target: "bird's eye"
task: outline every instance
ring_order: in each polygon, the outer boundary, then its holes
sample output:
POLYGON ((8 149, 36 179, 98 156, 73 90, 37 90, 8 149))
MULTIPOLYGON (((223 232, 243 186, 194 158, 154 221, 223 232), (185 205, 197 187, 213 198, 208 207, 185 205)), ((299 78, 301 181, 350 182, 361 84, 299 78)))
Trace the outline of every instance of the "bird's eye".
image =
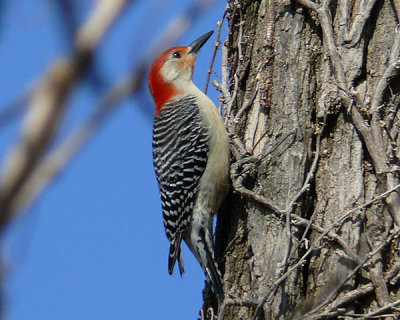
POLYGON ((171 55, 175 58, 181 58, 181 54, 178 52, 173 52, 173 55, 171 55))

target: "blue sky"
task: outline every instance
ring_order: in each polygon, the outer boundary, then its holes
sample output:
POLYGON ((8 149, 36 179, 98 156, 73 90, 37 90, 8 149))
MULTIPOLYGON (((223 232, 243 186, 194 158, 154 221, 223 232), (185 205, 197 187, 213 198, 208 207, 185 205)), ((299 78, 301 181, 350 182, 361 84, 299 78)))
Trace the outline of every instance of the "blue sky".
MULTIPOLYGON (((201 292, 204 286, 204 276, 200 268, 184 245, 184 253, 186 272, 181 279, 177 271, 171 278, 167 271, 168 242, 163 229, 159 196, 152 165, 151 145, 152 116, 154 108, 146 84, 144 93, 123 103, 91 141, 79 154, 26 215, 21 216, 11 224, 2 238, 3 254, 6 269, 5 298, 5 316, 9 320, 45 319, 196 319, 202 302, 201 292)), ((2 9, 0 25, 0 60, 1 80, 0 108, 7 106, 30 87, 56 57, 70 53, 69 39, 56 12, 55 1, 43 0, 5 1, 2 9)), ((129 71, 137 60, 161 33, 174 15, 190 5, 191 1, 137 1, 117 22, 103 43, 96 58, 100 76, 110 85, 129 71)), ((97 107, 99 94, 89 82, 85 81, 76 88, 70 97, 63 125, 57 137, 58 142, 82 122, 97 107)), ((216 23, 222 16, 226 2, 218 1, 197 21, 177 44, 186 45, 210 30, 216 30, 216 23)), ((215 34, 201 51, 197 62, 194 81, 203 90, 215 39, 215 34)), ((18 136, 20 121, 19 117, 0 129, 0 159, 2 159, 18 136)), ((93 1, 72 1, 78 6, 77 21, 82 22, 93 4, 93 1)), ((208 95, 218 104, 218 92, 210 86, 208 95)), ((215 71, 220 74, 218 56, 215 71)))

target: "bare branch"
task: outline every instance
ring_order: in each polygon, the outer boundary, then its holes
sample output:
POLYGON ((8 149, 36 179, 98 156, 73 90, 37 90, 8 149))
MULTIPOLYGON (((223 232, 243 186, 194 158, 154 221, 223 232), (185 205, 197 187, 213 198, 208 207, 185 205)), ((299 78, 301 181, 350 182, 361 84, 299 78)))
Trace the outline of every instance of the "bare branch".
POLYGON ((223 302, 221 305, 218 315, 218 320, 222 320, 224 319, 225 311, 227 306, 245 306, 252 307, 257 306, 258 302, 251 297, 250 296, 243 298, 236 298, 231 296, 229 297, 225 297, 223 302))
POLYGON ((276 213, 279 213, 283 215, 286 214, 286 211, 279 208, 269 200, 253 191, 243 188, 245 187, 239 186, 235 186, 235 191, 241 194, 252 198, 258 202, 266 206, 276 213))
POLYGON ((316 13, 317 13, 320 21, 323 34, 323 43, 326 48, 331 61, 334 72, 335 77, 339 88, 346 93, 343 98, 350 104, 349 97, 347 93, 348 89, 343 66, 339 55, 336 47, 332 24, 332 19, 329 12, 329 8, 325 5, 316 9, 316 13))
POLYGON ((305 7, 307 8, 315 11, 318 10, 319 6, 319 5, 314 2, 310 0, 297 0, 297 2, 301 4, 305 7))
POLYGON ((400 21, 400 4, 399 0, 393 0, 392 2, 395 8, 397 20, 398 24, 400 21))
POLYGON ((137 71, 134 78, 131 79, 131 83, 129 87, 125 87, 124 82, 120 84, 116 84, 105 96, 99 107, 84 123, 53 151, 42 159, 40 163, 24 184, 19 192, 10 206, 10 212, 14 212, 22 210, 27 210, 43 191, 77 154, 104 122, 111 112, 115 111, 118 104, 130 94, 136 93, 140 88, 144 78, 147 65, 142 65, 137 71))
POLYGON ((225 124, 227 124, 228 113, 226 105, 232 100, 231 95, 229 91, 228 74, 228 60, 227 56, 228 54, 228 50, 226 44, 226 43, 222 46, 222 59, 221 70, 222 76, 221 83, 218 83, 217 79, 216 81, 215 79, 212 83, 216 88, 216 89, 222 93, 219 98, 220 101, 219 110, 222 114, 222 110, 225 117, 225 124))
POLYGON ((345 37, 347 40, 348 30, 349 12, 349 0, 344 0, 339 3, 338 4, 338 12, 339 12, 338 16, 339 22, 338 31, 338 41, 340 45, 343 45, 345 41, 345 37))
POLYGON ((242 46, 243 36, 243 23, 244 25, 243 14, 241 9, 241 5, 238 3, 237 2, 237 7, 239 10, 239 15, 240 19, 239 24, 239 28, 238 45, 238 49, 239 63, 242 63, 244 59, 243 54, 242 46))
MULTIPOLYGON (((236 128, 243 114, 253 103, 256 98, 257 94, 258 94, 260 85, 258 80, 257 83, 254 93, 251 98, 249 98, 245 99, 242 105, 237 113, 234 118, 232 122, 232 131, 235 132, 236 132, 236 128)), ((235 81, 235 85, 238 81, 238 80, 236 77, 235 81)))
MULTIPOLYGON (((385 82, 397 71, 400 46, 399 33, 396 31, 396 38, 390 56, 390 62, 379 82, 379 86, 375 91, 372 110, 373 114, 372 122, 370 127, 365 123, 357 107, 352 107, 354 100, 358 106, 365 108, 364 103, 357 91, 349 90, 347 84, 343 66, 337 50, 329 8, 326 4, 320 7, 310 6, 309 1, 297 1, 300 3, 314 10, 318 15, 323 34, 323 43, 330 58, 334 74, 341 97, 344 103, 351 112, 354 125, 361 134, 367 149, 372 159, 375 169, 378 174, 387 173, 387 181, 386 186, 390 189, 399 182, 389 171, 388 165, 389 161, 384 149, 383 150, 382 135, 378 125, 379 116, 378 118, 376 111, 382 99, 382 95, 387 85, 385 82)), ((400 225, 400 195, 396 192, 386 199, 389 206, 390 213, 397 225, 400 225)))
POLYGON ((358 319, 360 320, 369 319, 378 315, 382 314, 382 313, 390 310, 399 305, 400 305, 400 300, 398 300, 394 302, 386 305, 385 306, 375 310, 365 315, 361 316, 362 317, 358 319))
MULTIPOLYGON (((112 1, 102 0, 97 5, 88 20, 79 31, 76 40, 76 51, 73 58, 63 60, 55 66, 44 79, 42 84, 36 88, 32 103, 48 110, 47 117, 42 116, 43 110, 38 110, 41 116, 29 116, 36 109, 31 107, 27 118, 33 118, 32 123, 24 127, 35 127, 40 132, 37 136, 28 130, 22 138, 19 146, 25 152, 21 158, 21 150, 14 151, 13 159, 7 161, 10 168, 3 169, 3 178, 0 184, 0 229, 7 222, 12 215, 23 207, 27 208, 51 182, 54 177, 67 165, 69 159, 73 157, 89 139, 119 102, 140 88, 149 64, 159 51, 160 46, 154 46, 152 51, 145 52, 136 69, 124 80, 118 82, 112 90, 105 96, 99 109, 58 147, 50 154, 38 162, 39 158, 43 156, 57 128, 57 113, 61 117, 65 99, 69 91, 87 69, 91 62, 91 54, 97 46, 113 22, 129 1, 125 0, 112 1), (62 63, 67 64, 62 70, 69 72, 68 76, 61 74, 59 79, 54 79, 53 69, 57 71, 56 76, 61 72, 55 67, 62 63), (40 99, 49 99, 47 104, 40 100, 35 101, 35 95, 40 95, 40 99), (56 95, 62 88, 64 94, 63 99, 56 95), (34 145, 27 144, 26 140, 34 145), (46 86, 51 86, 48 90, 46 86), (38 119, 42 122, 37 123, 38 119)), ((185 21, 186 27, 215 0, 201 0, 190 5, 185 13, 172 20, 164 33, 158 42, 166 45, 183 34, 187 28, 176 29, 177 21, 185 21), (173 34, 174 29, 177 33, 173 34)))
POLYGON ((320 155, 320 148, 321 136, 323 132, 325 125, 325 118, 322 126, 317 129, 316 146, 316 148, 314 152, 314 158, 305 180, 302 187, 299 191, 293 198, 288 205, 285 210, 288 215, 292 212, 295 202, 309 189, 311 180, 313 179, 318 163, 320 155))
POLYGON ((9 206, 24 182, 49 144, 57 128, 60 119, 62 115, 63 108, 69 89, 75 81, 76 75, 72 61, 64 59, 56 62, 34 92, 29 111, 26 117, 21 139, 8 156, 2 172, 2 178, 0 184, 0 228, 2 228, 9 218, 9 206))
POLYGON ((98 0, 94 9, 88 19, 81 28, 78 32, 77 37, 75 43, 77 50, 82 52, 91 51, 95 49, 103 38, 108 30, 121 12, 130 1, 128 0, 116 0, 112 1, 106 0, 98 0))
MULTIPOLYGON (((320 310, 330 302, 332 298, 336 296, 341 288, 346 282, 352 278, 357 271, 365 265, 365 263, 378 253, 393 240, 394 237, 400 233, 400 228, 397 228, 391 235, 379 243, 375 249, 371 252, 351 271, 340 283, 335 285, 335 287, 330 290, 329 296, 325 298, 322 302, 319 303, 311 310, 305 314, 302 314, 301 319, 308 320, 321 319, 321 314, 316 313, 320 310)), ((324 312, 332 312, 333 308, 328 306, 324 312)))
POLYGON ((223 16, 221 20, 217 22, 218 31, 217 32, 216 40, 214 44, 214 50, 213 54, 209 68, 207 72, 207 76, 204 92, 206 95, 207 93, 210 77, 211 77, 212 70, 215 60, 218 49, 220 45, 220 37, 222 26, 227 14, 228 6, 225 9, 223 16))
MULTIPOLYGON (((297 263, 293 266, 284 274, 276 280, 273 286, 261 301, 256 309, 256 316, 260 312, 264 304, 269 298, 269 297, 273 292, 289 275, 293 271, 298 268, 305 263, 305 259, 310 255, 328 233, 342 222, 349 216, 353 213, 375 202, 385 198, 391 193, 395 191, 400 188, 400 184, 393 189, 389 190, 357 207, 352 209, 348 211, 342 215, 328 227, 324 228, 324 232, 322 232, 318 238, 314 241, 305 254, 301 257, 297 263)), ((392 233, 391 236, 381 243, 367 258, 362 260, 349 276, 346 279, 343 283, 344 283, 360 268, 364 265, 366 261, 381 250, 394 236, 392 233)), ((324 306, 327 302, 318 306, 318 310, 324 306)), ((400 232, 399 227, 395 233, 400 232)), ((341 285, 335 290, 340 290, 341 285)), ((336 295, 336 291, 334 295, 333 293, 330 297, 336 295)), ((317 311, 314 310, 313 313, 317 311)))
POLYGON ((400 31, 396 29, 394 39, 389 58, 388 64, 385 70, 379 80, 375 88, 374 93, 372 98, 370 112, 374 113, 378 112, 378 109, 382 101, 384 92, 390 82, 390 78, 397 74, 400 66, 400 31))
MULTIPOLYGON (((232 108, 236 98, 238 90, 238 77, 235 73, 234 78, 234 86, 232 94, 230 97, 230 99, 225 108, 226 112, 226 119, 228 130, 228 132, 232 130, 230 130, 229 122, 232 117, 233 117, 232 112, 232 108)), ((235 132, 230 132, 233 133, 235 132)))
POLYGON ((390 301, 389 291, 386 284, 384 280, 383 273, 382 256, 380 252, 371 258, 372 264, 369 271, 371 283, 373 284, 376 298, 379 306, 383 306, 387 305, 390 301))
POLYGON ((372 9, 375 6, 376 0, 369 0, 365 2, 364 1, 358 2, 358 9, 351 27, 350 31, 345 40, 347 42, 349 42, 350 46, 354 46, 360 41, 361 35, 367 20, 370 18, 372 9))
POLYGON ((24 93, 14 101, 5 107, 0 113, 0 129, 6 127, 7 124, 23 112, 28 102, 31 97, 31 93, 32 89, 28 89, 26 93, 24 93))
MULTIPOLYGON (((343 305, 353 302, 360 298, 373 292, 374 288, 372 284, 368 283, 348 292, 340 294, 335 301, 331 302, 325 309, 334 310, 338 308, 343 305)), ((399 274, 400 268, 400 262, 396 262, 384 275, 384 279, 388 282, 399 274)), ((390 283, 394 285, 396 283, 390 283)), ((329 314, 329 311, 325 312, 329 314)), ((326 313, 322 313, 321 316, 326 313)))
POLYGON ((37 164, 42 155, 46 150, 58 128, 58 124, 63 114, 66 99, 71 89, 87 70, 91 61, 91 54, 104 36, 114 20, 126 4, 128 0, 121 0, 109 1, 103 0, 98 2, 91 16, 78 32, 76 44, 76 51, 72 58, 60 59, 52 65, 47 73, 36 87, 33 94, 31 104, 22 131, 20 140, 8 156, 4 165, 0 182, 0 228, 1 230, 11 217, 10 206, 21 187, 37 164))
MULTIPOLYGON (((232 99, 231 95, 229 92, 229 82, 228 61, 228 49, 226 41, 222 47, 222 62, 221 67, 222 77, 221 81, 220 90, 222 92, 225 103, 229 103, 232 99)), ((224 111, 225 116, 230 115, 230 110, 227 108, 225 108, 224 111)))

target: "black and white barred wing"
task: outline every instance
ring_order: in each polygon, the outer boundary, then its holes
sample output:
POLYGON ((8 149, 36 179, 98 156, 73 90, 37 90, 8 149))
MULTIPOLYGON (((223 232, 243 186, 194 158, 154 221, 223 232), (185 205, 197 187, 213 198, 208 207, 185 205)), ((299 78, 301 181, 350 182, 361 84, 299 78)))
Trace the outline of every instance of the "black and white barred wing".
POLYGON ((180 245, 190 221, 199 181, 206 167, 209 141, 207 130, 202 126, 200 111, 193 96, 188 96, 176 102, 164 106, 160 114, 156 116, 153 129, 153 158, 155 170, 160 190, 163 214, 163 220, 166 234, 171 243, 168 268, 171 275, 178 257, 180 272, 184 273, 180 250, 180 245))

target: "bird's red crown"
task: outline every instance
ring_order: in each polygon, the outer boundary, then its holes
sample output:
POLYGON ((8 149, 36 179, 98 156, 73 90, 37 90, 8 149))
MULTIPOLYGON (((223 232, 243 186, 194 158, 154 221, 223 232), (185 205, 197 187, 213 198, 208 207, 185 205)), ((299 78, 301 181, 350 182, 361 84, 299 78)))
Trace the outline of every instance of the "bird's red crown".
POLYGON ((159 114, 164 104, 181 93, 181 91, 173 84, 165 81, 162 75, 161 70, 164 64, 169 58, 172 52, 180 52, 185 55, 188 50, 188 47, 172 47, 162 52, 154 62, 150 70, 148 81, 151 92, 156 105, 156 114, 159 114))

